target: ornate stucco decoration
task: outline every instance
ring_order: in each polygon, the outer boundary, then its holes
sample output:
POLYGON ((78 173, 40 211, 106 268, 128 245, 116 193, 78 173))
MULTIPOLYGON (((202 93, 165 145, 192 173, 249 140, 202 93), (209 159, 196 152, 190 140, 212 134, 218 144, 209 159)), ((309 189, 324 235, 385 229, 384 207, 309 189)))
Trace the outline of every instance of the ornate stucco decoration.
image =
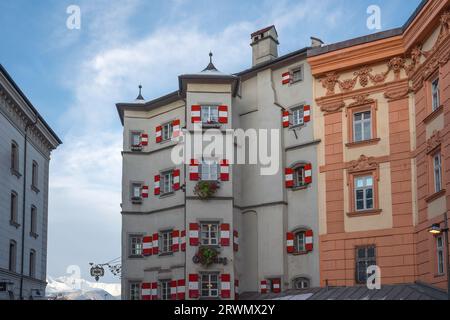
POLYGON ((353 107, 360 106, 369 105, 375 102, 375 100, 370 98, 369 99, 370 94, 363 94, 352 97, 352 98, 354 101, 353 103, 349 104, 349 107, 353 107))
POLYGON ((350 173, 354 173, 366 171, 378 170, 379 166, 379 164, 375 157, 368 157, 364 155, 361 155, 358 160, 351 161, 347 171, 350 173))
POLYGON ((339 75, 338 75, 334 72, 324 75, 326 76, 318 80, 322 83, 323 88, 327 89, 327 95, 331 95, 335 93, 335 86, 339 81, 338 82, 339 75))
POLYGON ((327 113, 331 113, 338 112, 342 109, 346 107, 345 102, 341 101, 333 103, 325 104, 324 103, 321 107, 321 111, 327 113))
POLYGON ((389 90, 384 93, 384 97, 387 99, 392 100, 396 100, 401 99, 407 97, 411 90, 409 87, 404 87, 406 88, 395 89, 389 90))
POLYGON ((441 134, 440 136, 440 131, 434 131, 432 136, 427 140, 427 154, 432 153, 437 148, 441 145, 442 141, 441 134))

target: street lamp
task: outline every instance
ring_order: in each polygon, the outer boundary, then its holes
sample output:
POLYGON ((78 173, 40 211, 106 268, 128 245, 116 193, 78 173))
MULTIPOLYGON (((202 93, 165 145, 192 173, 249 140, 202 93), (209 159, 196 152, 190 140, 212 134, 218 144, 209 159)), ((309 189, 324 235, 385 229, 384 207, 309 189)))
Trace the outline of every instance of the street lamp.
POLYGON ((448 219, 447 212, 445 212, 444 217, 444 228, 440 228, 440 223, 433 224, 429 230, 428 230, 430 234, 437 235, 444 234, 445 243, 446 251, 446 255, 447 275, 447 299, 450 300, 450 259, 449 254, 450 256, 449 243, 449 238, 448 234, 449 230, 448 219))

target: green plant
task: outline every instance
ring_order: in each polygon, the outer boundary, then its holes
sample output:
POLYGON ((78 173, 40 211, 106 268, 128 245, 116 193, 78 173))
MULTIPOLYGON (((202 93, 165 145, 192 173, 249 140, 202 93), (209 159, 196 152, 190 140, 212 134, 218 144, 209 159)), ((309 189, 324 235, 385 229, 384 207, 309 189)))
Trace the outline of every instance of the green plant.
POLYGON ((216 249, 209 247, 200 247, 198 252, 198 256, 201 264, 205 266, 209 266, 214 263, 218 255, 218 253, 216 249))
POLYGON ((218 186, 217 182, 213 181, 199 181, 195 187, 194 192, 199 198, 203 199, 207 199, 211 197, 217 192, 218 186))

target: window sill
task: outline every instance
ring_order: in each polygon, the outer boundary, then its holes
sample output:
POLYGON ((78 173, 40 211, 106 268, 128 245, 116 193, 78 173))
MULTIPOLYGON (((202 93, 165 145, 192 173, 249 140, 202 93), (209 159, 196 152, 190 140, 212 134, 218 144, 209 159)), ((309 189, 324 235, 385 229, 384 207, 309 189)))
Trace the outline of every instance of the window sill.
POLYGON ((307 125, 304 123, 296 125, 294 125, 290 126, 289 129, 292 130, 299 129, 307 125))
POLYGON ((31 190, 35 192, 36 194, 40 193, 40 191, 36 186, 32 185, 31 186, 31 190))
POLYGON ((376 139, 372 139, 361 141, 356 142, 346 143, 346 147, 351 148, 364 146, 369 145, 373 145, 378 143, 381 139, 379 138, 374 138, 376 139))
POLYGON ((440 274, 434 274, 434 278, 441 278, 446 277, 446 274, 444 273, 440 274))
POLYGON ((427 116, 425 118, 423 121, 424 124, 427 124, 437 117, 441 114, 443 113, 443 105, 442 105, 437 108, 437 109, 433 111, 427 116))
POLYGON ((445 196, 446 193, 446 189, 444 189, 431 195, 426 198, 425 199, 426 202, 429 203, 442 197, 445 196))
POLYGON ((383 212, 382 211, 381 209, 374 209, 372 210, 368 210, 351 212, 347 213, 347 216, 351 218, 352 217, 361 217, 370 216, 379 215, 383 212))
POLYGON ((131 149, 132 152, 142 152, 143 148, 144 147, 138 146, 132 146, 131 149))
POLYGON ((172 252, 164 252, 166 253, 161 253, 157 256, 162 257, 172 256, 175 254, 172 252))
POLYGON ((173 190, 172 192, 168 192, 163 194, 160 194, 159 198, 162 199, 176 195, 175 194, 175 193, 173 190))
POLYGON ((294 256, 301 256, 306 255, 310 252, 308 251, 303 251, 299 252, 295 252, 291 254, 294 256))
POLYGON ((20 224, 14 221, 10 220, 10 225, 16 228, 17 230, 21 225, 20 224))
POLYGON ((129 254, 128 259, 142 259, 145 257, 142 255, 130 255, 129 254))
POLYGON ((137 205, 141 205, 143 202, 142 198, 133 198, 130 200, 132 204, 137 205))
POLYGON ((37 233, 31 232, 30 233, 30 237, 37 239, 39 236, 37 233))
POLYGON ((16 169, 12 168, 10 170, 12 175, 17 176, 15 177, 20 178, 22 176, 16 169))
POLYGON ((295 186, 292 188, 290 189, 293 191, 297 191, 304 190, 308 188, 309 184, 308 185, 296 186, 295 188, 295 186))

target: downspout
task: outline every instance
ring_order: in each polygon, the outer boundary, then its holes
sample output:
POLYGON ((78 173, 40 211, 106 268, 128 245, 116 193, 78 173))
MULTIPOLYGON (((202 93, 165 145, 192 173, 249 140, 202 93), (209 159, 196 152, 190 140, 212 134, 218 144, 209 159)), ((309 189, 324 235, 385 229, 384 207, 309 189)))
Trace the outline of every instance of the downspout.
MULTIPOLYGON (((186 207, 187 203, 187 174, 188 166, 185 162, 184 169, 184 215, 185 237, 185 243, 186 247, 185 251, 185 289, 187 284, 186 279, 188 279, 187 268, 187 242, 188 238, 187 233, 188 235, 187 216, 187 211, 186 207)), ((186 98, 182 98, 185 104, 185 125, 187 131, 188 122, 187 117, 187 100, 186 98)), ((186 136, 185 134, 184 141, 184 153, 183 155, 186 161, 186 136)))
POLYGON ((27 170, 26 172, 27 166, 27 145, 28 129, 29 129, 35 126, 38 120, 36 115, 34 122, 27 122, 25 127, 24 144, 24 157, 23 172, 24 176, 23 183, 23 190, 22 213, 22 231, 21 254, 21 266, 20 289, 20 300, 23 300, 23 292, 24 270, 24 266, 25 234, 25 224, 26 218, 25 220, 26 210, 26 196, 27 170))

